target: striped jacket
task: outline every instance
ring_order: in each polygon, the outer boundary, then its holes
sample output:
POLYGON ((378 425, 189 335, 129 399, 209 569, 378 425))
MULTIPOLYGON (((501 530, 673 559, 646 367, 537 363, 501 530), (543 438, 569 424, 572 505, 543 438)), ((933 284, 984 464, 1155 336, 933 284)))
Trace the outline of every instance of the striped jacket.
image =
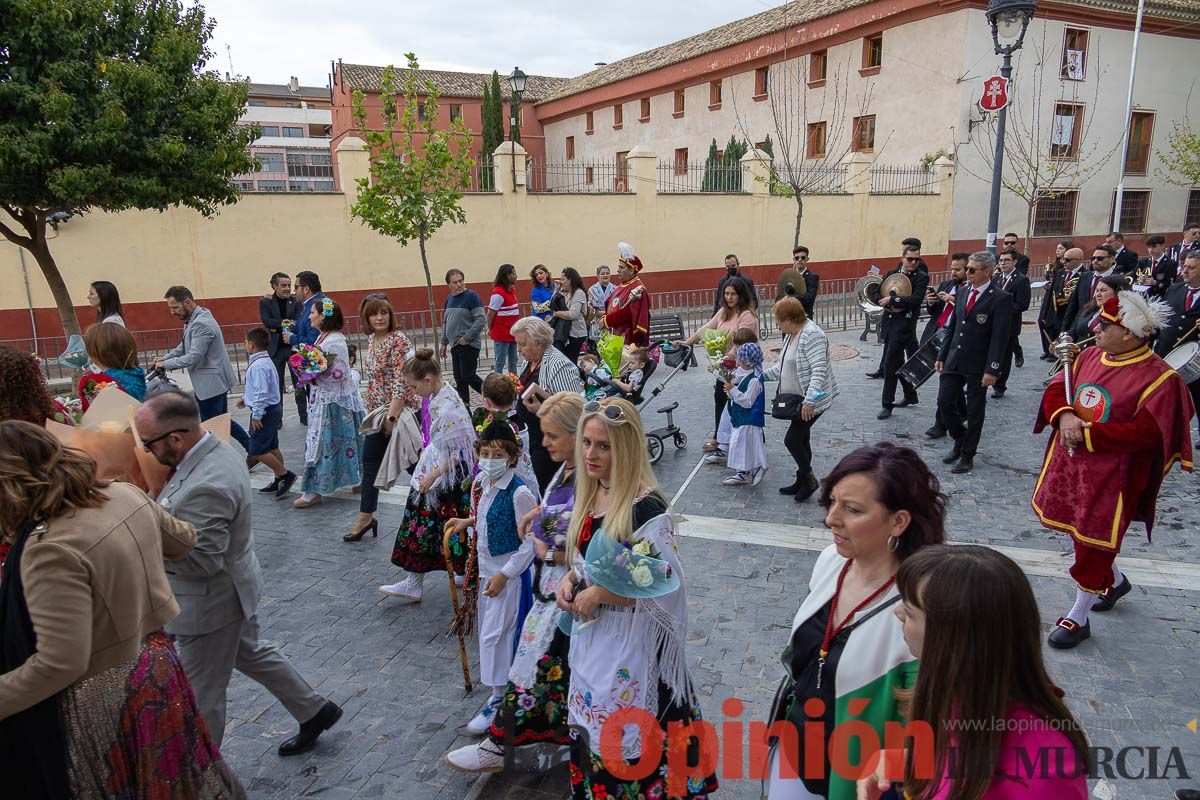
POLYGON ((813 405, 816 413, 823 413, 828 410, 839 393, 831 363, 830 345, 825 333, 816 323, 811 321, 806 322, 793 345, 791 336, 785 336, 781 353, 785 357, 764 372, 766 381, 780 381, 779 392, 787 394, 793 393, 803 395, 805 403, 813 405))

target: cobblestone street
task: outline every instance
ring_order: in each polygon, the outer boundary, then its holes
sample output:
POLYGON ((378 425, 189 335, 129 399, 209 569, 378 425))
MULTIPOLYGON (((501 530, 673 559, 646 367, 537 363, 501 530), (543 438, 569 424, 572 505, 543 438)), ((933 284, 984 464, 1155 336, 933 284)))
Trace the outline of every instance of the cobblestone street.
MULTIPOLYGON (((565 768, 536 771, 554 752, 524 754, 515 770, 480 780, 451 771, 441 759, 446 751, 471 741, 459 731, 485 699, 481 689, 464 698, 456 639, 446 636, 451 604, 444 574, 431 575, 422 604, 406 605, 379 593, 376 586, 396 579, 388 558, 403 507, 403 492, 391 492, 380 505, 380 538, 343 544, 357 510, 357 498, 343 491, 306 511, 255 496, 256 547, 265 572, 264 636, 276 642, 318 689, 343 706, 346 714, 309 755, 284 760, 274 750, 297 726, 281 705, 257 685, 238 675, 229 696, 229 722, 223 752, 254 798, 403 798, 565 798, 568 794, 565 768)), ((783 422, 769 420, 767 433, 772 469, 759 487, 721 487, 722 467, 697 465, 712 424, 712 378, 702 367, 679 375, 646 407, 647 427, 662 425, 656 409, 679 400, 675 418, 691 441, 679 451, 669 443, 656 471, 682 518, 683 552, 690 606, 689 658, 708 720, 720 719, 722 700, 735 696, 747 704, 742 720, 763 719, 782 671, 778 660, 819 550, 826 543, 821 510, 813 500, 799 506, 775 490, 792 479, 791 461, 782 445, 783 422)), ((1093 783, 1095 797, 1130 799, 1169 798, 1171 789, 1200 787, 1200 736, 1185 726, 1200 713, 1197 660, 1200 649, 1200 527, 1195 476, 1173 471, 1164 484, 1153 545, 1136 524, 1126 539, 1122 560, 1136 587, 1114 612, 1093 621, 1093 638, 1071 652, 1045 651, 1053 674, 1096 747, 1159 747, 1158 769, 1164 768, 1168 748, 1177 747, 1191 780, 1113 779, 1093 783)), ((974 473, 955 477, 940 463, 950 441, 931 442, 922 435, 933 419, 936 378, 921 389, 921 403, 877 422, 881 383, 863 377, 878 364, 880 348, 853 332, 832 334, 833 341, 859 353, 834 364, 842 397, 813 430, 816 474, 824 475, 842 455, 858 445, 888 438, 914 447, 930 462, 952 500, 949 529, 954 540, 1006 547, 1030 573, 1046 631, 1068 607, 1073 586, 1056 564, 1070 549, 1069 539, 1041 528, 1028 505, 1046 439, 1031 433, 1046 369, 1032 328, 1022 337, 1027 360, 1002 400, 988 402, 988 420, 974 473)), ((300 471, 304 436, 289 399, 283 443, 291 468, 300 471)), ((759 782, 723 780, 717 798, 757 798, 759 782)), ((1149 750, 1130 758, 1129 770, 1149 769, 1149 750)), ((477 653, 473 639, 467 645, 477 675, 477 653)), ((261 468, 251 478, 260 487, 268 480, 261 468)))

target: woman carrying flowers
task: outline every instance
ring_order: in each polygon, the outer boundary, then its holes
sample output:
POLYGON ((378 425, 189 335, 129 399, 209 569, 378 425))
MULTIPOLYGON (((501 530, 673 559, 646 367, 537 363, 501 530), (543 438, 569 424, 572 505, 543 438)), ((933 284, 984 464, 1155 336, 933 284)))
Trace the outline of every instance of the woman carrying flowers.
POLYGON ((108 384, 116 384, 123 392, 140 401, 144 400, 146 395, 146 382, 144 370, 138 366, 137 349, 134 338, 123 325, 113 322, 100 322, 90 326, 84 334, 84 344, 91 364, 80 380, 77 387, 83 410, 85 412, 100 390, 108 384))
POLYGON ((534 602, 518 635, 516 653, 500 705, 482 742, 449 752, 444 759, 453 768, 466 773, 495 772, 502 770, 506 742, 516 746, 545 742, 570 744, 566 731, 566 697, 569 681, 568 651, 571 638, 557 625, 561 610, 557 608, 555 593, 566 571, 565 556, 566 536, 574 503, 575 457, 575 434, 584 403, 578 394, 560 393, 549 397, 538 411, 544 443, 552 459, 562 465, 547 487, 544 503, 521 520, 521 533, 532 537, 536 556, 533 579, 534 602))
MULTIPOLYGON (((576 460, 582 467, 576 477, 576 499, 566 547, 570 569, 559 586, 557 605, 572 616, 571 671, 568 699, 569 723, 587 731, 587 742, 575 741, 571 764, 571 783, 574 800, 600 800, 604 798, 703 798, 717 789, 716 777, 688 778, 668 773, 665 749, 654 772, 642 780, 622 780, 610 772, 600 756, 602 727, 615 713, 629 709, 650 715, 664 732, 672 721, 685 727, 701 717, 686 658, 687 606, 681 563, 674 534, 674 517, 647 461, 643 427, 635 407, 623 399, 609 398, 585 404, 576 441, 576 460)), ((621 756, 629 765, 661 746, 661 741, 643 741, 639 727, 629 724, 620 736, 621 756)), ((688 765, 698 764, 698 746, 693 738, 688 748, 688 765)))
POLYGON ((320 503, 322 494, 359 483, 361 472, 361 438, 358 432, 365 415, 365 409, 350 367, 347 340, 343 333, 344 319, 341 308, 328 296, 312 304, 309 321, 320 333, 314 347, 319 351, 302 360, 319 362, 322 353, 328 366, 321 372, 305 371, 304 365, 298 366, 302 381, 310 384, 309 415, 305 449, 305 467, 302 480, 302 496, 293 502, 296 508, 306 508, 320 503))

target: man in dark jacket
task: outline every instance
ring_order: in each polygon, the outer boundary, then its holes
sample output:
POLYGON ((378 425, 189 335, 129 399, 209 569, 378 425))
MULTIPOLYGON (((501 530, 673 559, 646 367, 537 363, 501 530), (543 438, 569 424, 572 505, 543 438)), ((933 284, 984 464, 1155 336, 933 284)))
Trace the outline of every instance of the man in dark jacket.
POLYGON ((1157 235, 1146 238, 1146 242, 1149 252, 1149 256, 1139 261, 1137 269, 1139 273, 1143 272, 1149 276, 1149 286, 1148 297, 1161 299, 1179 275, 1179 264, 1166 253, 1165 242, 1165 237, 1157 235))
POLYGON ((1028 275, 1030 260, 1028 256, 1020 252, 1017 248, 1019 241, 1017 234, 1009 232, 1005 234, 1002 240, 1002 246, 998 252, 997 257, 1003 253, 1012 253, 1016 259, 1015 268, 1017 272, 1023 275, 1028 275))
POLYGON ((1012 314, 1008 343, 1002 362, 1001 369, 993 391, 993 398, 1001 398, 1007 389, 1007 383, 1014 357, 1018 368, 1023 367, 1024 359, 1019 339, 1021 331, 1023 311, 1028 310, 1031 300, 1031 286, 1028 277, 1016 271, 1016 261, 1012 252, 1004 252, 999 255, 999 273, 993 281, 998 287, 1012 296, 1012 314))
MULTIPOLYGON (((902 253, 896 268, 893 272, 903 269, 905 265, 905 257, 910 253, 917 255, 917 270, 928 275, 928 266, 920 254, 922 244, 920 239, 915 237, 908 237, 901 241, 902 253)), ((886 353, 886 349, 881 355, 879 364, 876 371, 866 373, 866 377, 873 379, 881 379, 884 374, 884 361, 886 353)), ((919 345, 914 337, 910 348, 906 348, 904 356, 906 360, 912 357, 919 345)))
POLYGON ((1116 272, 1123 275, 1134 275, 1138 262, 1138 253, 1125 246, 1123 234, 1114 231, 1110 233, 1104 243, 1115 251, 1114 263, 1116 272))
POLYGON ((739 280, 746 284, 755 309, 757 309, 758 300, 754 282, 749 276, 740 272, 738 257, 734 254, 730 254, 725 257, 724 263, 726 268, 726 273, 720 280, 717 286, 713 314, 719 311, 723 303, 724 291, 726 285, 735 280, 739 280))
POLYGON ((291 346, 283 341, 284 328, 293 328, 301 312, 301 302, 292 296, 292 284, 290 276, 278 271, 271 278, 272 293, 259 301, 260 320, 270 335, 268 353, 277 370, 281 394, 285 385, 285 374, 291 374, 293 391, 301 424, 307 425, 307 404, 303 390, 296 382, 296 377, 289 368, 287 363, 292 351, 291 346))
POLYGON ((793 262, 793 269, 801 273, 805 286, 804 291, 795 295, 802 305, 808 318, 813 319, 815 308, 815 302, 819 287, 819 275, 809 268, 810 251, 806 246, 798 245, 793 248, 792 258, 793 262))
POLYGON ((919 401, 916 389, 900 379, 897 372, 907 359, 906 353, 916 351, 916 323, 925 300, 929 277, 927 272, 922 272, 918 269, 919 251, 909 249, 905 253, 903 265, 887 274, 904 274, 911 282, 912 292, 908 297, 885 296, 880 298, 883 314, 881 329, 884 342, 882 409, 877 418, 886 419, 892 416, 892 408, 916 405, 919 401), (898 382, 903 387, 904 399, 899 403, 895 403, 895 393, 898 382))

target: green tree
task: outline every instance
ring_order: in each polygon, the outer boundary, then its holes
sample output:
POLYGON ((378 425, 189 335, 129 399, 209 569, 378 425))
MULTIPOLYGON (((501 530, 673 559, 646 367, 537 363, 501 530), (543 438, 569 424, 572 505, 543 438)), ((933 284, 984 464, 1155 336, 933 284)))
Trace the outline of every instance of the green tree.
POLYGON ((1190 187, 1200 184, 1200 136, 1191 129, 1189 122, 1186 119, 1183 123, 1175 122, 1171 131, 1167 135, 1169 149, 1157 153, 1165 169, 1156 170, 1168 182, 1181 186, 1190 187))
POLYGON ((726 145, 722 159, 721 179, 719 191, 732 192, 740 192, 742 188, 742 180, 740 159, 749 151, 749 144, 744 140, 738 139, 736 135, 731 135, 730 139, 726 145))
POLYGON ((705 170, 701 190, 703 192, 709 192, 718 191, 717 187, 719 183, 719 179, 721 160, 715 137, 711 142, 708 154, 705 163, 705 170))
POLYGON ((440 341, 426 242, 446 223, 465 223, 466 215, 460 204, 464 190, 469 187, 472 163, 470 132, 461 120, 452 121, 447 129, 438 128, 438 92, 432 81, 422 77, 416 55, 407 53, 407 67, 399 85, 394 65, 384 68, 381 81, 382 131, 369 128, 364 93, 356 90, 352 101, 358 129, 370 148, 370 177, 357 179, 358 195, 351 213, 375 231, 397 240, 403 246, 417 240, 425 277, 429 310, 435 343, 440 341), (424 105, 424 115, 418 113, 418 104, 424 105))
POLYGON ((255 167, 246 147, 257 133, 252 127, 236 125, 246 102, 246 84, 222 82, 215 72, 202 70, 212 55, 207 46, 214 24, 199 5, 185 8, 179 0, 6 0, 0 12, 6 23, 0 47, 0 210, 0 235, 33 254, 51 290, 66 335, 81 332, 73 302, 51 251, 46 230, 51 213, 81 214, 91 210, 161 209, 183 205, 210 217, 220 206, 236 202, 240 194, 230 179, 255 167))
POLYGON ((487 82, 484 82, 481 115, 481 150, 478 163, 480 170, 480 190, 489 192, 495 190, 494 183, 493 159, 491 154, 495 145, 489 146, 488 118, 492 111, 493 101, 490 88, 487 82))

